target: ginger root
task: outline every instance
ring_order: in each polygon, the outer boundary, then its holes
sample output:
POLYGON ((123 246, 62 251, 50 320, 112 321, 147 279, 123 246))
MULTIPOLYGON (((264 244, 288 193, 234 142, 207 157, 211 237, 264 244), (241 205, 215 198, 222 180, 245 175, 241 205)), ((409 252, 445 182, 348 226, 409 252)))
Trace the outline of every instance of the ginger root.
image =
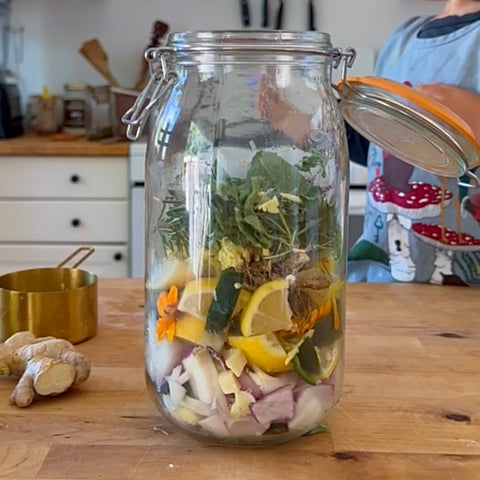
POLYGON ((20 378, 10 397, 10 402, 20 407, 25 407, 31 404, 36 394, 44 396, 57 395, 64 392, 72 385, 78 385, 86 381, 90 373, 90 363, 86 356, 76 351, 72 344, 66 340, 53 337, 36 338, 33 333, 24 331, 16 333, 0 345, 0 375, 15 376, 20 378))

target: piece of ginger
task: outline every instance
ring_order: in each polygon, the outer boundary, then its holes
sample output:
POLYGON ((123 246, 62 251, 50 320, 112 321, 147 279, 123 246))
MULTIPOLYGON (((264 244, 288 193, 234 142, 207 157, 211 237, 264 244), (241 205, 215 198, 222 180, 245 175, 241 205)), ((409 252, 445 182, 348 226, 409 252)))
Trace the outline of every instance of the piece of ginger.
POLYGON ((25 407, 31 404, 36 394, 44 396, 57 395, 64 392, 72 385, 78 385, 86 381, 90 373, 90 363, 86 356, 76 351, 73 345, 66 340, 53 337, 36 338, 32 332, 17 332, 0 345, 0 375, 15 376, 20 378, 10 397, 10 402, 20 407, 25 407))

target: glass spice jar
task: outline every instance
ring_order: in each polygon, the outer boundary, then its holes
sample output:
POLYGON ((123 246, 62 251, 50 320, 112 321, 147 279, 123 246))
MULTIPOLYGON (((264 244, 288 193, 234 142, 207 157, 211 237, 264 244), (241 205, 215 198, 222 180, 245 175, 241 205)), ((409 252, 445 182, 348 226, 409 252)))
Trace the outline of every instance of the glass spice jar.
POLYGON ((88 85, 84 83, 70 83, 64 85, 64 119, 62 131, 66 134, 76 136, 86 136, 88 130, 90 115, 90 97, 88 87, 88 85))
POLYGON ((354 50, 344 52, 332 47, 329 34, 317 32, 222 32, 173 33, 165 46, 147 51, 153 78, 124 118, 130 139, 137 139, 151 111, 154 115, 149 136, 146 169, 146 252, 145 355, 147 382, 159 409, 177 425, 197 436, 226 444, 271 444, 289 440, 320 428, 339 398, 343 382, 345 313, 346 225, 348 197, 348 155, 343 119, 331 87, 331 66, 353 61, 354 50))

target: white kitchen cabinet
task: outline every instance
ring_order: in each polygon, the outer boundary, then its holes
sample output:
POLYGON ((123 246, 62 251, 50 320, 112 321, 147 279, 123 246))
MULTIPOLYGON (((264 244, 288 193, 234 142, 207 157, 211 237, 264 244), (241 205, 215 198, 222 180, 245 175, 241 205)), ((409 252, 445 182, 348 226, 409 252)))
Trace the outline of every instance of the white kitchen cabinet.
MULTIPOLYGON (((45 268, 55 267, 71 254, 79 247, 86 244, 35 244, 31 245, 7 244, 0 244, 0 245, 0 275, 10 272, 34 268, 45 268)), ((88 244, 96 250, 92 256, 86 259, 78 268, 93 272, 100 277, 126 277, 128 269, 128 249, 126 245, 110 245, 88 244)), ((80 259, 85 253, 81 252, 64 267, 71 267, 74 261, 80 259)))
POLYGON ((126 277, 129 273, 128 248, 128 161, 126 157, 84 157, 0 156, 0 274, 22 269, 55 266, 81 245, 95 247, 95 253, 79 267, 90 270, 100 276, 117 277, 126 277))

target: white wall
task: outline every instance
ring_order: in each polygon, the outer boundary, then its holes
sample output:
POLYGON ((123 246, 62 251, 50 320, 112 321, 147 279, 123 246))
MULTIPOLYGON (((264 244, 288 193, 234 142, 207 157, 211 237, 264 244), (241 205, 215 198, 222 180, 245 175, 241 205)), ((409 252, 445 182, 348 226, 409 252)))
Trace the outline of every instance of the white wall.
MULTIPOLYGON (((86 82, 96 85, 105 83, 77 51, 85 40, 98 37, 108 52, 111 68, 121 84, 126 87, 131 86, 135 80, 143 50, 148 41, 153 22, 158 19, 170 24, 170 31, 209 29, 241 29, 239 0, 12 0, 13 7, 12 22, 14 26, 23 26, 25 30, 24 60, 20 68, 23 96, 39 92, 45 83, 53 92, 62 93, 64 82, 86 82)), ((315 0, 317 29, 330 33, 335 46, 351 46, 378 50, 386 37, 402 20, 414 15, 435 13, 443 7, 441 2, 411 0, 315 0)), ((307 0, 286 0, 284 29, 305 30, 307 26, 307 0)), ((252 16, 253 27, 260 27, 261 0, 249 0, 252 16)), ((270 0, 271 8, 276 10, 277 1, 270 0)))

